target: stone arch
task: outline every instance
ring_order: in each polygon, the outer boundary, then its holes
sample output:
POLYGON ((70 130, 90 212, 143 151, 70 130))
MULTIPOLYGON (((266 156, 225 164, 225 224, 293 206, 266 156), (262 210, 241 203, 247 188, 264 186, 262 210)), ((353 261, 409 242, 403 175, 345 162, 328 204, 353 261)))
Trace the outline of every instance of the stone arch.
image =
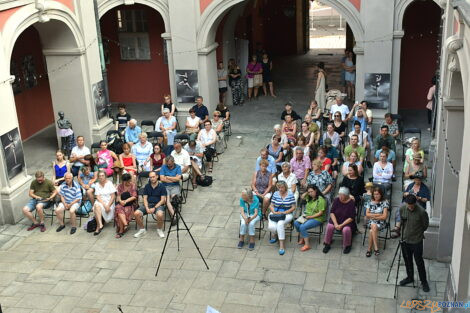
MULTIPOLYGON (((236 5, 247 0, 215 0, 206 8, 202 15, 198 28, 197 36, 198 38, 198 48, 201 49, 207 48, 213 44, 215 39, 217 27, 224 16, 228 11, 236 5)), ((322 0, 321 2, 326 5, 330 6, 343 15, 350 26, 357 42, 362 43, 364 39, 364 30, 361 22, 359 13, 355 7, 347 0, 322 0)))
MULTIPOLYGON (((396 6, 395 7, 395 11, 396 17, 394 23, 394 30, 402 30, 403 26, 403 22, 406 10, 411 3, 415 1, 413 0, 399 0, 396 6)), ((433 0, 436 4, 442 8, 445 8, 446 1, 433 0)))
MULTIPOLYGON (((161 16, 164 22, 165 30, 168 34, 170 32, 169 13, 169 9, 167 4, 160 0, 136 0, 131 4, 141 4, 152 8, 158 12, 161 16)), ((113 8, 120 5, 124 5, 129 4, 124 0, 110 0, 101 2, 98 6, 98 14, 100 19, 107 12, 113 8)))
POLYGON ((5 54, 7 62, 8 71, 9 69, 9 62, 16 41, 23 31, 34 24, 40 34, 43 44, 43 49, 60 50, 66 50, 73 51, 77 54, 83 54, 87 47, 82 36, 80 28, 71 11, 65 6, 55 1, 48 3, 48 7, 45 12, 50 19, 48 23, 40 23, 40 14, 33 4, 25 6, 12 15, 7 22, 3 30, 3 37, 5 44, 5 54), (46 32, 51 28, 54 28, 55 35, 54 38, 45 36, 46 32))

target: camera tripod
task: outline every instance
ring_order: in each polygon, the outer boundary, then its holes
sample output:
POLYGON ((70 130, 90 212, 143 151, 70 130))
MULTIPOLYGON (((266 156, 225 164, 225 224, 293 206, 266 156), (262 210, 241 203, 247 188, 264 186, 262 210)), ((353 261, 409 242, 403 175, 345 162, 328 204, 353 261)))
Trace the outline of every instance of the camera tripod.
MULTIPOLYGON (((402 220, 403 227, 401 227, 401 236, 398 245, 397 245, 395 253, 390 266, 387 278, 387 283, 389 280, 390 276, 393 266, 398 254, 398 262, 397 266, 395 282, 394 295, 394 299, 398 298, 397 297, 398 279, 400 267, 402 253, 402 249, 401 249, 403 242, 404 244, 403 236, 406 219, 402 220)), ((414 284, 414 280, 413 283, 413 287, 415 287, 414 284)))
POLYGON ((208 271, 209 269, 208 265, 201 252, 196 242, 182 216, 180 212, 180 207, 181 201, 177 195, 173 201, 172 199, 173 210, 174 208, 174 214, 171 219, 171 223, 169 228, 167 234, 162 252, 158 265, 155 275, 157 277, 161 264, 171 232, 176 230, 172 230, 174 220, 176 220, 176 225, 177 243, 178 251, 180 250, 179 241, 179 220, 183 221, 184 226, 196 248, 208 271))

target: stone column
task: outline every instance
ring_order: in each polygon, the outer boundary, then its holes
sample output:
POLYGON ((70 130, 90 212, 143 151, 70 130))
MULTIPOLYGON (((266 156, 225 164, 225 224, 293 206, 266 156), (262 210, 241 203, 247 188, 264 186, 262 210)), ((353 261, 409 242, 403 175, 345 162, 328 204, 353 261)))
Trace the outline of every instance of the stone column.
POLYGON ((401 56, 401 41, 404 35, 404 30, 395 30, 393 33, 393 37, 392 66, 392 70, 391 77, 392 75, 391 88, 390 101, 391 105, 390 112, 394 114, 398 113, 398 104, 399 94, 400 78, 401 56))

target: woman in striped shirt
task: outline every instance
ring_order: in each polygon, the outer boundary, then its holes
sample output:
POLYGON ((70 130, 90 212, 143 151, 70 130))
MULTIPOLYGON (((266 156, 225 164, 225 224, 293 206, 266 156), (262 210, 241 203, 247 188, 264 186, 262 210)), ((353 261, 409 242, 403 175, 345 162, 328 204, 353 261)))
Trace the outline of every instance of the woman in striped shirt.
POLYGON ((271 201, 268 228, 271 232, 275 234, 274 238, 270 240, 270 243, 273 244, 279 240, 279 254, 284 255, 285 251, 285 247, 284 243, 285 239, 285 224, 292 222, 293 218, 293 213, 296 207, 296 203, 294 195, 288 188, 286 183, 283 181, 278 181, 276 185, 278 191, 275 192, 271 199, 271 201))

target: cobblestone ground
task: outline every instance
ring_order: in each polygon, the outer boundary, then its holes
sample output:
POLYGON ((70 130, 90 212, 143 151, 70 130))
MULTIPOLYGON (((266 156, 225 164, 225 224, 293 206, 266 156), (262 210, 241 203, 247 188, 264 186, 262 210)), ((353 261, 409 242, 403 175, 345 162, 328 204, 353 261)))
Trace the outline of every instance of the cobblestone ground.
MULTIPOLYGON (((0 233, 0 302, 3 312, 69 312, 80 313, 103 312, 119 312, 118 305, 122 305, 122 312, 185 312, 190 313, 205 312, 208 304, 223 313, 242 312, 321 312, 367 313, 372 312, 410 312, 400 307, 401 301, 415 298, 442 299, 448 270, 446 264, 426 260, 431 292, 426 295, 412 287, 398 287, 398 300, 393 299, 396 262, 389 283, 386 278, 398 241, 389 239, 386 249, 377 257, 366 258, 361 236, 355 236, 352 251, 347 255, 342 254, 340 241, 336 239, 329 254, 323 254, 317 240, 313 239, 313 249, 306 252, 299 252, 295 231, 283 257, 279 256, 277 248, 268 243, 269 233, 263 231, 254 251, 236 248, 238 241, 239 213, 238 202, 241 188, 249 184, 259 149, 267 143, 274 123, 277 123, 284 103, 288 100, 295 102, 298 113, 306 111, 307 101, 313 94, 311 65, 320 59, 310 55, 283 60, 283 64, 276 64, 278 96, 275 100, 263 97, 242 107, 232 108, 234 133, 229 142, 229 147, 214 168, 214 180, 213 186, 192 191, 182 213, 210 268, 206 269, 189 237, 184 231, 180 232, 180 251, 177 250, 176 234, 171 235, 159 275, 155 277, 156 267, 165 241, 158 238, 153 224, 149 224, 149 233, 139 240, 133 237, 134 227, 121 239, 114 239, 114 229, 108 224, 100 236, 95 237, 81 229, 74 235, 69 235, 67 230, 57 234, 49 222, 46 233, 26 231, 26 221, 3 227, 0 233), (236 140, 235 136, 243 136, 243 141, 236 140)), ((140 119, 157 111, 155 107, 133 106, 129 110, 132 115, 140 119)), ((398 206, 401 196, 399 182, 394 187, 393 207, 398 206)), ((31 170, 47 166, 28 159, 31 170)), ((405 272, 402 265, 399 279, 404 278, 405 272)), ((335 57, 325 57, 330 62, 335 57)))

